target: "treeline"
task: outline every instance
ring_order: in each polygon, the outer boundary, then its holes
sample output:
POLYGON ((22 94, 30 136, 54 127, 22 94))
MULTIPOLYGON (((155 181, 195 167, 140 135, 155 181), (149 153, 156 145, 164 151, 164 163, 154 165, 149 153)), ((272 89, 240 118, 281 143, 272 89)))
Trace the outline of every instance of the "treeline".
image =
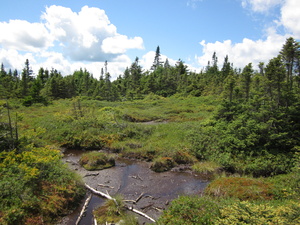
MULTIPOLYGON (((218 68, 218 58, 216 53, 213 54, 212 59, 205 68, 199 73, 191 72, 180 58, 174 67, 170 65, 168 59, 164 62, 161 61, 159 46, 157 47, 153 65, 150 71, 144 71, 139 64, 138 57, 116 80, 112 81, 110 74, 107 70, 107 61, 101 70, 99 79, 94 78, 92 74, 85 69, 81 69, 75 72, 71 75, 64 76, 55 69, 48 70, 41 67, 35 77, 27 59, 20 75, 17 70, 13 70, 6 71, 4 65, 1 65, 0 78, 0 98, 19 98, 24 99, 24 104, 29 106, 34 103, 42 103, 47 104, 48 101, 53 99, 68 98, 79 96, 87 96, 94 99, 101 100, 114 101, 140 99, 146 95, 152 93, 166 97, 177 94, 197 96, 213 94, 223 94, 232 101, 235 98, 244 98, 250 100, 251 84, 259 82, 266 82, 266 79, 272 79, 273 83, 263 90, 255 90, 258 91, 267 91, 273 98, 277 98, 278 104, 282 104, 282 92, 292 91, 299 87, 300 83, 299 74, 299 43, 292 38, 288 38, 278 57, 273 59, 265 66, 263 62, 259 64, 259 71, 255 71, 252 64, 248 64, 244 69, 236 69, 226 56, 223 63, 222 68, 218 68), (272 93, 277 87, 277 94, 272 93), (283 81, 289 84, 282 84, 283 81)), ((255 84, 256 88, 260 86, 255 84)))

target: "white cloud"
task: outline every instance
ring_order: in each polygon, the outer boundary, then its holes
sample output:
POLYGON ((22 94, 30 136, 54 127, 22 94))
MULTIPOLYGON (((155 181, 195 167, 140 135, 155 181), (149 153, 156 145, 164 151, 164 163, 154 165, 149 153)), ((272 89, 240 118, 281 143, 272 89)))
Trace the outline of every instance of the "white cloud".
POLYGON ((65 56, 75 61, 100 61, 111 60, 121 54, 123 54, 129 49, 139 49, 143 48, 143 39, 140 37, 129 38, 125 35, 117 34, 117 28, 112 24, 111 24, 104 10, 92 7, 84 6, 79 13, 74 12, 69 8, 54 5, 49 7, 48 7, 42 17, 45 21, 47 27, 55 39, 59 42, 62 47, 65 56))
POLYGON ((45 8, 45 12, 41 15, 42 22, 38 23, 33 23, 23 20, 11 20, 8 22, 0 22, 0 40, 0 61, 7 69, 11 68, 21 71, 24 67, 25 60, 29 59, 30 64, 36 73, 41 66, 50 70, 53 68, 58 70, 64 75, 72 74, 76 69, 85 68, 95 75, 94 77, 98 78, 105 61, 108 60, 108 70, 114 79, 125 70, 125 68, 131 64, 131 60, 125 54, 128 49, 143 49, 143 40, 140 36, 131 38, 118 33, 116 26, 110 22, 104 10, 97 8, 85 6, 78 12, 74 12, 69 8, 53 5, 45 8))
MULTIPOLYGON (((154 51, 150 51, 145 54, 144 54, 140 60, 140 65, 146 70, 150 70, 153 64, 156 52, 154 51)), ((165 62, 167 58, 168 58, 169 63, 172 67, 173 66, 176 64, 177 60, 174 60, 167 57, 166 55, 162 55, 162 53, 160 58, 163 63, 165 62)))
POLYGON ((0 22, 0 43, 2 48, 9 49, 13 49, 23 51, 29 51, 36 52, 41 49, 45 49, 52 45, 52 41, 47 30, 43 24, 39 23, 30 23, 26 21, 22 20, 11 20, 8 22, 0 22))
POLYGON ((258 12, 262 13, 267 11, 271 8, 278 5, 282 4, 285 1, 283 0, 242 0, 242 5, 245 9, 246 8, 249 6, 254 12, 258 12))
POLYGON ((295 38, 300 39, 300 13, 299 15, 300 9, 300 1, 298 0, 286 0, 281 10, 281 23, 288 31, 292 33, 295 38))
POLYGON ((242 68, 249 63, 253 63, 253 66, 257 66, 259 62, 268 62, 272 58, 276 56, 279 52, 287 37, 276 34, 274 30, 270 29, 269 34, 266 40, 261 40, 254 41, 246 38, 245 37, 241 43, 234 43, 230 40, 226 40, 222 42, 218 41, 214 43, 207 43, 206 44, 204 40, 199 43, 203 46, 203 55, 199 57, 196 57, 199 63, 204 68, 210 60, 211 61, 213 53, 216 52, 218 59, 218 64, 220 68, 223 64, 225 56, 228 55, 230 63, 233 63, 233 67, 242 68))
POLYGON ((139 37, 135 37, 132 39, 128 39, 127 36, 123 35, 115 35, 117 36, 109 37, 103 40, 102 45, 101 47, 104 53, 110 53, 114 54, 125 53, 127 49, 134 49, 132 48, 139 49, 143 49, 143 39, 139 37))
POLYGON ((2 62, 6 69, 16 69, 19 71, 21 71, 24 67, 26 59, 28 59, 32 62, 34 63, 36 62, 34 57, 31 53, 27 53, 23 55, 18 52, 17 50, 13 49, 8 49, 8 50, 0 48, 0 62, 1 64, 2 62))

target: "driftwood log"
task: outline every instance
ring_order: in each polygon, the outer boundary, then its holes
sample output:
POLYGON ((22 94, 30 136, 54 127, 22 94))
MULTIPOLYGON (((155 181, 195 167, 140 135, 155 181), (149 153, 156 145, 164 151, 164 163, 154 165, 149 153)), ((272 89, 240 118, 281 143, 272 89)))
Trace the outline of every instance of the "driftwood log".
POLYGON ((74 224, 78 225, 82 217, 85 212, 88 205, 91 199, 92 195, 91 193, 86 200, 83 206, 79 216, 77 219, 76 223, 74 224))
MULTIPOLYGON (((117 204, 117 203, 116 199, 112 198, 107 192, 106 194, 102 192, 98 191, 86 184, 85 183, 85 187, 89 190, 94 194, 98 195, 107 199, 112 200, 117 204)), ((157 222, 154 219, 144 213, 140 211, 135 209, 132 207, 125 206, 126 208, 127 209, 146 218, 153 222, 157 222)), ((140 197, 136 200, 138 201, 141 197, 140 197)))

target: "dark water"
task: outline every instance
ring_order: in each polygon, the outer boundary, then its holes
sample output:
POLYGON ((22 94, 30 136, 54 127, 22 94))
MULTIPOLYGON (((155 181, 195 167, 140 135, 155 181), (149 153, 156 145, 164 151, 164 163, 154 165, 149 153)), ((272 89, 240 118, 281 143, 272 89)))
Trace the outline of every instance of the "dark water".
MULTIPOLYGON (((197 195, 202 192, 209 182, 203 178, 190 172, 173 172, 155 173, 149 169, 150 163, 122 159, 117 161, 115 167, 99 171, 87 171, 75 163, 78 161, 80 153, 72 151, 71 153, 66 153, 64 160, 68 160, 69 166, 83 176, 84 182, 96 189, 103 192, 107 192, 111 195, 120 194, 127 200, 136 200, 143 192, 143 196, 133 207, 142 211, 155 219, 159 217, 162 212, 157 209, 166 209, 171 201, 181 195, 197 195), (96 176, 85 176, 92 173, 100 173, 96 176)), ((89 206, 85 215, 80 222, 80 225, 89 225, 93 224, 93 218, 92 211, 104 203, 105 200, 97 196, 93 196, 90 202, 89 206)), ((75 223, 81 210, 81 207, 66 218, 60 224, 70 225, 75 223)), ((140 217, 140 222, 150 223, 151 221, 141 218, 140 217)))

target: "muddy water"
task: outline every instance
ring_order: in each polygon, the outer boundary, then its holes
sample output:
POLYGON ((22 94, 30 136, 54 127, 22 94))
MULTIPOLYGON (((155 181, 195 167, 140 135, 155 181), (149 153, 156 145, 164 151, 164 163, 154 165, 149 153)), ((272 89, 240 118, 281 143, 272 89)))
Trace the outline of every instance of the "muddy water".
MULTIPOLYGON (((121 159, 116 161, 116 167, 98 171, 88 171, 81 167, 78 163, 79 158, 82 151, 70 151, 65 153, 64 159, 70 167, 82 176, 85 183, 98 190, 103 192, 107 192, 111 195, 120 194, 127 200, 135 200, 143 193, 143 197, 135 204, 131 203, 127 203, 127 205, 131 205, 135 208, 142 211, 156 220, 161 214, 163 209, 166 209, 171 201, 181 195, 189 195, 200 194, 209 182, 205 178, 187 171, 181 172, 173 172, 155 173, 149 169, 150 164, 145 162, 121 159)), ((103 204, 105 200, 97 196, 93 196, 85 216, 80 222, 80 225, 91 225, 93 220, 92 211, 96 208, 103 204)), ((59 224, 70 225, 75 223, 81 209, 81 207, 70 215, 62 220, 59 224)), ((138 217, 140 224, 152 222, 146 219, 138 217)))

